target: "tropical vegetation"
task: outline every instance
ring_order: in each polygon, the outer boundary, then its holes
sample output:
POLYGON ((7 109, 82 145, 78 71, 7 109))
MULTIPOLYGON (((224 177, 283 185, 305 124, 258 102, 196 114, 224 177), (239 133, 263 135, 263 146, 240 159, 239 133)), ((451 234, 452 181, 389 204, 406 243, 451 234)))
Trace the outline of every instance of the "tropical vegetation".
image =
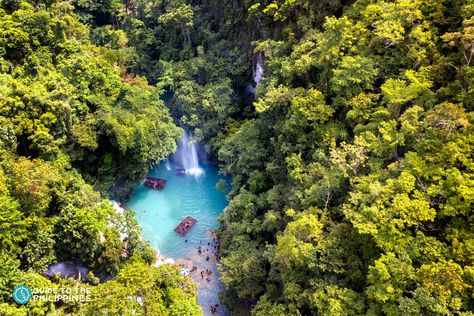
POLYGON ((105 198, 126 197, 132 185, 145 175, 148 169, 174 151, 182 128, 189 129, 202 142, 223 173, 233 177, 228 206, 220 217, 221 281, 227 286, 222 298, 234 315, 471 315, 474 310, 474 3, 470 0, 238 0, 34 1, 2 0, 0 10, 0 314, 44 314, 57 308, 67 313, 127 314, 132 311, 152 315, 200 315, 194 284, 169 265, 153 269, 154 251, 140 236, 140 230, 131 210, 119 215, 105 198), (60 284, 68 280, 48 280, 40 275, 49 264, 58 260, 81 260, 97 274, 89 279, 95 293, 102 298, 79 306, 43 304, 18 307, 11 300, 11 286, 27 279, 40 284, 60 284), (124 298, 136 296, 143 287, 146 306, 124 298), (256 85, 253 78, 257 62, 263 69, 263 80, 256 85))

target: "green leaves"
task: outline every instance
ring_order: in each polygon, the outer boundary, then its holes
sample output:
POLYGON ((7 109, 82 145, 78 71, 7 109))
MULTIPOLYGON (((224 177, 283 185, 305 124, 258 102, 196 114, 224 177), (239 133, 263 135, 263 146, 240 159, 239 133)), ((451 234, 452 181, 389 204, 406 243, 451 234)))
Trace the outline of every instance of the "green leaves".
POLYGON ((58 242, 57 247, 64 257, 73 257, 78 258, 90 265, 94 265, 99 255, 101 239, 106 229, 109 219, 109 214, 113 211, 111 206, 105 204, 97 205, 99 206, 77 209, 70 207, 62 210, 57 228, 58 242))
POLYGON ((310 89, 307 91, 301 91, 302 96, 298 95, 291 100, 292 111, 293 110, 304 117, 304 119, 314 124, 323 123, 327 121, 332 115, 335 111, 331 107, 325 104, 324 95, 319 91, 314 89, 310 89))
POLYGON ((379 246, 389 251, 400 247, 402 242, 403 243, 408 241, 402 241, 402 231, 407 228, 434 220, 436 215, 436 211, 430 207, 430 202, 427 196, 421 191, 415 188, 416 177, 406 172, 402 172, 399 176, 393 179, 387 179, 384 184, 374 180, 374 176, 369 177, 359 178, 355 188, 355 192, 350 194, 349 203, 344 210, 345 214, 362 233, 373 235, 379 246), (392 244, 389 240, 396 239, 399 244, 392 244), (356 209, 352 209, 355 205, 356 209))
MULTIPOLYGON (((121 196, 149 167, 173 151, 179 134, 161 98, 165 99, 176 122, 194 129, 197 139, 208 140, 224 171, 232 176, 231 201, 221 218, 222 278, 235 305, 254 305, 254 315, 361 315, 433 315, 462 314, 472 310, 474 168, 472 159, 473 135, 472 5, 464 1, 452 4, 441 1, 356 1, 348 5, 335 1, 272 0, 233 2, 205 1, 129 2, 80 0, 74 13, 70 4, 6 4, 0 15, 0 157, 0 254, 6 272, 0 280, 0 291, 17 281, 18 267, 40 271, 59 254, 59 258, 80 258, 99 271, 119 274, 116 279, 93 288, 98 296, 80 313, 181 315, 201 313, 195 301, 195 286, 171 267, 150 268, 138 259, 124 266, 123 254, 140 257, 152 264, 155 255, 149 244, 140 240, 139 228, 130 211, 119 218, 82 179, 79 172, 102 192, 121 196), (255 103, 245 89, 251 79, 252 44, 263 59, 265 77, 257 91, 255 103), (83 21, 104 26, 92 29, 76 21, 75 14, 83 21), (130 74, 134 69, 148 78, 130 74), (147 82, 157 82, 157 90, 147 82)), ((22 313, 15 309, 3 313, 22 313)))
POLYGON ((399 116, 401 108, 409 102, 413 100, 421 106, 427 106, 431 100, 433 93, 430 89, 433 84, 430 72, 431 71, 430 67, 423 67, 417 72, 410 70, 405 70, 405 76, 410 83, 405 80, 397 79, 389 79, 381 86, 381 90, 387 102, 393 117, 399 116), (419 100, 415 99, 419 98, 419 100))
POLYGON ((275 263, 279 263, 289 267, 307 266, 310 268, 315 268, 315 249, 311 242, 314 240, 318 240, 322 232, 323 225, 318 219, 316 215, 311 213, 299 216, 298 215, 297 219, 289 223, 283 235, 277 238, 277 246, 274 259, 275 263))
POLYGON ((340 66, 333 71, 334 75, 331 80, 332 88, 336 93, 347 97, 351 97, 365 90, 371 90, 378 72, 372 59, 368 57, 356 56, 346 56, 342 58, 340 66))
POLYGON ((347 288, 339 287, 335 285, 327 285, 322 288, 314 292, 310 298, 310 303, 312 307, 318 310, 321 315, 355 315, 362 314, 365 306, 363 298, 360 294, 347 288))
POLYGON ((471 286, 472 246, 472 139, 472 73, 469 58, 472 5, 460 4, 454 10, 445 10, 442 1, 357 1, 343 9, 337 18, 326 15, 324 23, 317 16, 329 7, 325 2, 261 1, 250 5, 250 21, 257 20, 263 39, 256 43, 255 51, 265 55, 265 79, 259 88, 252 118, 229 124, 218 144, 220 161, 233 177, 232 199, 222 218, 223 270, 230 269, 232 273, 229 283, 239 288, 236 297, 259 301, 253 310, 254 315, 336 314, 341 315, 432 315, 465 313, 472 309, 471 286), (251 244, 251 249, 265 249, 268 262, 265 291, 252 292, 249 284, 236 281, 249 271, 237 269, 237 261, 248 258, 240 252, 251 244))
POLYGON ((188 4, 182 3, 179 1, 172 1, 167 7, 166 13, 164 13, 158 17, 158 22, 161 23, 174 30, 175 34, 177 30, 181 31, 183 38, 183 45, 191 45, 190 29, 193 25, 193 20, 194 12, 192 6, 188 4))
POLYGON ((236 292, 239 297, 244 298, 252 298, 264 291, 264 285, 267 274, 265 270, 266 261, 261 250, 257 248, 257 243, 251 241, 243 237, 238 237, 234 242, 234 248, 230 254, 221 260, 221 281, 229 288, 236 292))
POLYGON ((443 41, 447 42, 449 46, 456 47, 462 55, 463 61, 467 66, 471 65, 473 54, 472 49, 473 51, 474 27, 474 17, 469 17, 471 18, 464 19, 462 23, 463 25, 461 31, 455 32, 447 32, 441 37, 443 41))
POLYGON ((91 315, 99 313, 106 314, 112 314, 151 313, 155 315, 202 315, 202 311, 197 303, 196 296, 197 284, 189 277, 181 277, 178 266, 162 265, 158 267, 151 267, 140 260, 135 258, 120 271, 115 280, 109 281, 93 288, 91 296, 92 300, 86 303, 80 312, 86 315, 91 315))
POLYGON ((40 273, 44 273, 50 264, 54 263, 56 259, 55 246, 57 236, 54 233, 54 226, 57 222, 51 219, 39 218, 32 216, 25 220, 25 223, 28 223, 29 231, 28 238, 21 254, 21 257, 28 270, 40 273))
POLYGON ((397 301, 411 284, 414 278, 414 271, 410 261, 404 258, 398 258, 394 253, 388 252, 380 257, 369 269, 367 293, 368 297, 386 304, 383 308, 386 312, 390 309, 390 305, 397 301))
POLYGON ((18 284, 20 280, 20 269, 19 271, 20 262, 8 253, 3 250, 0 253, 0 264, 2 265, 2 269, 0 269, 0 301, 4 302, 10 299, 11 295, 12 288, 18 284))
POLYGON ((183 27, 192 27, 193 25, 192 18, 193 20, 193 10, 191 6, 183 3, 179 4, 178 1, 174 1, 168 7, 167 13, 161 15, 157 20, 161 23, 172 25, 180 25, 183 27))
MULTIPOLYGON (((31 44, 24 43, 24 49, 35 49, 26 55, 10 56, 7 42, 5 48, 7 60, 14 61, 11 70, 0 77, 0 87, 4 92, 0 98, 0 106, 4 123, 14 129, 17 143, 8 145, 11 149, 21 148, 22 154, 53 161, 64 152, 69 155, 73 164, 94 180, 98 189, 106 193, 118 180, 126 183, 122 190, 127 191, 129 185, 145 173, 151 165, 163 159, 176 148, 175 141, 180 134, 159 97, 158 91, 149 85, 146 79, 139 76, 125 75, 124 64, 128 63, 128 53, 125 46, 127 39, 123 31, 110 31, 107 47, 94 47, 88 39, 90 29, 75 20, 70 9, 57 6, 50 10, 36 10, 29 4, 23 2, 20 9, 5 15, 5 21, 17 21, 20 17, 24 20, 23 24, 9 24, 8 28, 10 32, 18 28, 25 31, 31 44), (115 157, 115 165, 111 167, 105 163, 110 156, 115 157)), ((89 8, 91 12, 109 12, 121 4, 107 1, 89 8)), ((93 6, 83 1, 78 6, 93 6)))

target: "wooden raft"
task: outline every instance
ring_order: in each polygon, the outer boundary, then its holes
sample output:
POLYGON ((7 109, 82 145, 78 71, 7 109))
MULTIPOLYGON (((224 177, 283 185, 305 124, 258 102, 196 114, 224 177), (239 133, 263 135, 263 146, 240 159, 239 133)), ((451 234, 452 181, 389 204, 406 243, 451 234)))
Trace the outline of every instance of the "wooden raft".
POLYGON ((150 188, 162 191, 166 183, 166 180, 152 177, 147 177, 145 180, 145 181, 144 185, 150 188))
POLYGON ((182 238, 183 237, 184 237, 188 231, 192 228, 197 221, 197 220, 193 218, 190 216, 188 216, 182 221, 178 224, 174 230, 176 232, 180 234, 182 238))

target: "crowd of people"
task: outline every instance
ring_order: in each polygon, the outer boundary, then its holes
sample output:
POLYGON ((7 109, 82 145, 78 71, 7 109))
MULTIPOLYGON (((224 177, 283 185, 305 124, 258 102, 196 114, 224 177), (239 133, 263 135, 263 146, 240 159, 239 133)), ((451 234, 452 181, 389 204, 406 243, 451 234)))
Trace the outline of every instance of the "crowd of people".
MULTIPOLYGON (((219 242, 215 237, 214 233, 212 232, 211 231, 212 241, 207 242, 207 246, 201 239, 200 244, 197 248, 197 254, 200 256, 206 256, 204 260, 208 261, 213 257, 217 260, 219 260, 219 242)), ((206 277, 206 281, 209 282, 211 281, 212 270, 208 268, 205 269, 200 271, 201 279, 205 279, 203 278, 206 277)))
MULTIPOLYGON (((216 262, 212 259, 219 260, 220 255, 219 248, 220 244, 215 235, 211 230, 210 234, 210 238, 207 240, 200 240, 199 245, 196 247, 197 255, 202 258, 201 260, 196 258, 192 259, 191 257, 187 258, 187 261, 178 261, 178 265, 189 268, 192 261, 192 269, 189 271, 192 273, 197 273, 197 280, 199 280, 199 275, 202 282, 211 283, 212 279, 215 275, 213 272, 213 263, 216 262)), ((212 315, 217 315, 218 311, 219 304, 214 304, 209 300, 209 305, 210 311, 212 315)), ((188 242, 187 238, 184 242, 188 242)))
POLYGON ((219 259, 219 242, 214 236, 212 242, 208 242, 207 245, 203 244, 202 240, 201 239, 200 244, 197 248, 197 252, 199 256, 205 254, 206 256, 206 261, 210 261, 210 255, 214 256, 218 261, 219 259))

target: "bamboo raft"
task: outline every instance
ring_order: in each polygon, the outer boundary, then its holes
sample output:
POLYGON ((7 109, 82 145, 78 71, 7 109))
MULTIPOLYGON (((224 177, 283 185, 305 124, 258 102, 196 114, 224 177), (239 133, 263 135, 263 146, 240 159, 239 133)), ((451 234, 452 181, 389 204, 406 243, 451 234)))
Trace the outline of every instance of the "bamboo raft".
POLYGON ((166 180, 152 177, 147 177, 144 184, 145 186, 156 190, 163 190, 164 187, 166 183, 166 180))
POLYGON ((184 237, 188 231, 192 228, 197 221, 197 220, 193 218, 190 216, 188 216, 182 221, 178 224, 174 230, 176 232, 180 234, 182 238, 183 237, 184 237))

